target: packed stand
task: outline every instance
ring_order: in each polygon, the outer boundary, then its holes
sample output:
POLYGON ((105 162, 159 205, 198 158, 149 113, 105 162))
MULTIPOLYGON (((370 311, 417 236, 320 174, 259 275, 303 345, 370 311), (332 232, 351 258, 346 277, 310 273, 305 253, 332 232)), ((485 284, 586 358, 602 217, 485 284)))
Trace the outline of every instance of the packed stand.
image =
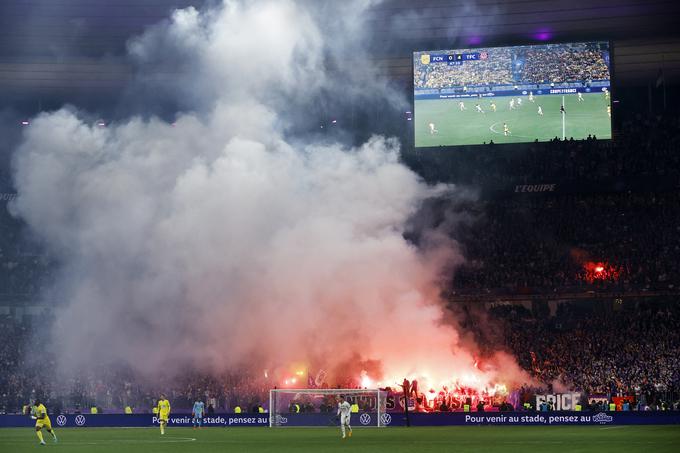
POLYGON ((530 83, 557 83, 581 81, 610 80, 608 67, 602 51, 595 49, 585 49, 581 47, 567 47, 558 45, 545 48, 528 48, 521 53, 524 60, 521 72, 521 80, 530 83))
MULTIPOLYGON (((676 329, 680 322, 680 307, 676 300, 621 300, 562 302, 551 311, 546 303, 538 303, 530 310, 521 305, 500 305, 488 310, 463 308, 456 316, 462 328, 472 333, 479 347, 479 361, 498 351, 508 351, 534 382, 515 389, 501 385, 480 390, 456 384, 438 389, 420 388, 413 382, 412 394, 416 411, 461 411, 467 404, 473 411, 526 409, 524 403, 536 401, 533 395, 574 390, 587 397, 635 396, 634 410, 676 409, 680 396, 680 332, 676 329)), ((24 404, 36 397, 42 398, 53 412, 86 412, 95 405, 101 413, 120 412, 129 405, 135 413, 149 413, 156 402, 159 390, 166 393, 176 413, 188 413, 194 400, 198 398, 206 402, 207 413, 233 412, 237 406, 244 412, 257 412, 267 406, 269 390, 277 384, 265 376, 247 372, 210 374, 191 372, 179 375, 145 378, 124 367, 102 369, 94 368, 71 379, 60 378, 44 370, 56 370, 56 363, 38 352, 47 339, 35 337, 36 329, 6 317, 0 321, 0 363, 5 371, 0 376, 0 413, 18 413, 24 404)), ((332 401, 323 407, 311 405, 303 398, 295 401, 301 412, 332 412, 332 401)), ((400 388, 388 389, 388 410, 397 410, 400 388)), ((337 387, 358 388, 357 382, 342 382, 337 387)), ((584 396, 584 408, 589 404, 584 396)))
POLYGON ((680 207, 680 191, 664 193, 569 195, 550 195, 475 202, 468 207, 467 212, 475 212, 478 220, 462 224, 456 232, 466 261, 455 274, 451 290, 458 294, 497 291, 525 293, 600 290, 619 291, 644 290, 672 290, 680 287, 680 207))
POLYGON ((561 303, 552 317, 516 306, 502 306, 491 310, 492 319, 500 326, 498 335, 492 339, 487 338, 486 343, 490 348, 507 347, 517 359, 520 365, 542 383, 549 394, 555 391, 554 385, 566 386, 585 395, 634 396, 639 410, 662 409, 664 404, 676 409, 680 394, 680 331, 676 328, 680 323, 680 306, 677 300, 631 301, 616 300, 561 303))

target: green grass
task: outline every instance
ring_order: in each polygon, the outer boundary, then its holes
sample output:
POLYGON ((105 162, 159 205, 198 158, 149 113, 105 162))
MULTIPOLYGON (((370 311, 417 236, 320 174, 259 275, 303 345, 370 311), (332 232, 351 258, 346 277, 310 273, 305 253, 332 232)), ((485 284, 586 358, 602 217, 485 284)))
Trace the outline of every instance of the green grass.
MULTIPOLYGON (((491 98, 485 98, 479 101, 486 114, 477 113, 475 106, 476 98, 464 100, 467 110, 459 111, 459 99, 431 100, 416 100, 415 105, 415 145, 419 147, 476 144, 488 143, 492 140, 496 143, 513 143, 550 140, 555 137, 562 138, 562 116, 559 109, 563 95, 544 95, 535 97, 534 103, 528 101, 528 96, 522 96, 522 106, 514 110, 509 109, 509 97, 499 97, 494 99, 498 109, 494 113, 490 107, 491 98), (512 134, 506 137, 503 133, 503 122, 506 122, 512 134), (434 123, 438 133, 430 134, 429 123, 434 123), (544 114, 541 118, 537 113, 539 104, 543 109, 544 114)), ((583 139, 590 133, 602 139, 611 138, 611 122, 606 110, 607 102, 601 93, 584 94, 584 102, 579 102, 575 94, 564 95, 565 107, 565 138, 583 139)))
POLYGON ((284 428, 280 429, 258 428, 209 428, 198 430, 187 428, 168 428, 166 435, 161 437, 157 428, 75 428, 57 429, 59 443, 53 444, 49 435, 44 436, 49 445, 40 448, 33 430, 28 428, 0 429, 0 451, 11 453, 33 452, 37 450, 71 452, 111 453, 115 452, 132 453, 174 452, 199 453, 224 452, 293 452, 298 453, 315 452, 370 452, 374 453, 425 452, 508 452, 525 451, 533 453, 562 451, 567 452, 619 453, 644 451, 657 453, 678 451, 680 443, 680 428, 676 426, 612 426, 495 427, 474 427, 358 428, 351 439, 341 440, 337 428, 284 428))

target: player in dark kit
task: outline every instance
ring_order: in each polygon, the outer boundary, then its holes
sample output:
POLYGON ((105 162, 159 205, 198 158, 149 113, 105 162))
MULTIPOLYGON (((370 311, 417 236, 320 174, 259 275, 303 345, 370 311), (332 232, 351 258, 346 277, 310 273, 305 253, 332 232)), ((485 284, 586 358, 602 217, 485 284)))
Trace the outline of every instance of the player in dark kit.
POLYGON ((566 114, 566 112, 564 108, 564 105, 561 105, 560 108, 560 113, 562 114, 566 114))

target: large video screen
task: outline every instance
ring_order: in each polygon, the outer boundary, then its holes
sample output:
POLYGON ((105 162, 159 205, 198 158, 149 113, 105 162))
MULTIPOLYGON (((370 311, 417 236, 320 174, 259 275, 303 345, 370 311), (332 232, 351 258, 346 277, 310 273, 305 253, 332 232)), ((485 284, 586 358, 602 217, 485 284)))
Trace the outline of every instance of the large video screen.
POLYGON ((564 139, 583 139, 589 136, 604 139, 611 138, 610 53, 609 42, 586 42, 582 43, 552 44, 414 52, 414 111, 415 147, 424 147, 497 143, 515 143, 564 139))

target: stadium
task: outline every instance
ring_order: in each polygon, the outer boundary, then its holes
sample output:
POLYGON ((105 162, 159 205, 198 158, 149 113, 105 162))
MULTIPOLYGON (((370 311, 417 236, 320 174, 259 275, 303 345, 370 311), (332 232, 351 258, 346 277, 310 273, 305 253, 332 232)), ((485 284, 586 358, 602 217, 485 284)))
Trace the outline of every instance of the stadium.
POLYGON ((100 0, 2 0, 0 11, 0 268, 0 451, 129 452, 293 451, 428 452, 469 451, 676 451, 680 440, 680 114, 677 103, 680 62, 677 2, 571 1, 468 1, 146 0, 115 2, 100 0))

